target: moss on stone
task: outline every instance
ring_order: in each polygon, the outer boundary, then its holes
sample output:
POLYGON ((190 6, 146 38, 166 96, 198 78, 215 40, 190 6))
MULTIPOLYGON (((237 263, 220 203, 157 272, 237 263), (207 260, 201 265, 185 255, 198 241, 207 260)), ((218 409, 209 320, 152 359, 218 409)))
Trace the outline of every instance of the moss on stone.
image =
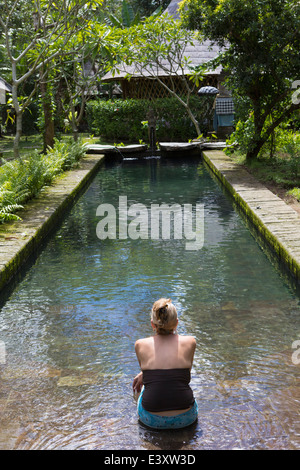
POLYGON ((203 157, 204 161, 216 177, 221 181, 223 185, 246 216, 253 224, 259 233, 265 240, 296 279, 300 281, 300 251, 296 244, 300 242, 300 218, 295 213, 287 204, 272 193, 260 183, 256 182, 252 175, 248 174, 246 170, 242 169, 221 151, 203 151, 203 157), (287 244, 285 239, 280 238, 281 233, 288 233, 295 229, 297 234, 294 238, 294 244, 295 250, 293 250, 293 244, 287 244), (277 226, 282 229, 275 232, 271 223, 264 221, 272 215, 277 217, 277 226), (286 207, 286 220, 278 220, 276 208, 280 208, 284 212, 286 207), (261 206, 267 201, 270 208, 264 207, 264 215, 262 215, 261 206), (264 192, 260 193, 260 199, 255 197, 258 190, 263 188, 264 192), (294 251, 299 253, 299 257, 295 255, 294 251), (257 203, 253 205, 257 198, 257 203), (245 191, 240 190, 244 187, 245 191), (272 203, 274 212, 272 211, 272 203))
POLYGON ((21 220, 4 224, 0 226, 0 291, 11 280, 21 267, 33 253, 37 252, 42 242, 48 234, 57 224, 67 209, 72 206, 77 197, 87 184, 93 177, 104 160, 104 155, 88 155, 82 159, 79 168, 68 171, 58 177, 53 185, 43 189, 38 197, 28 202, 25 208, 17 214, 21 217, 21 220))

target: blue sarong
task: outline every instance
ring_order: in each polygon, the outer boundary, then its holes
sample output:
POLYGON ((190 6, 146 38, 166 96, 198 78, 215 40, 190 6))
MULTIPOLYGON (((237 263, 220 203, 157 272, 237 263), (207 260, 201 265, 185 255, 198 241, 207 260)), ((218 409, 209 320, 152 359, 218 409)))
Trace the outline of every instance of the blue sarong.
POLYGON ((190 410, 187 411, 174 416, 166 416, 156 415, 144 409, 142 405, 142 399, 144 387, 138 399, 137 405, 137 409, 139 420, 144 424, 149 427, 157 429, 178 429, 186 427, 192 424, 197 420, 198 414, 198 406, 196 400, 190 410))

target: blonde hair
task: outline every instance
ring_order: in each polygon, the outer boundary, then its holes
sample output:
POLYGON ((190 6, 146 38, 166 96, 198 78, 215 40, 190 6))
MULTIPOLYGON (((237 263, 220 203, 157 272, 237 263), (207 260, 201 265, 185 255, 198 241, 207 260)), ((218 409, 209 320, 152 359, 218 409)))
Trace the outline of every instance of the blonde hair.
POLYGON ((178 316, 177 315, 177 311, 175 307, 172 303, 171 299, 161 298, 154 303, 152 307, 151 320, 156 327, 157 334, 165 335, 172 333, 174 329, 177 325, 178 316))

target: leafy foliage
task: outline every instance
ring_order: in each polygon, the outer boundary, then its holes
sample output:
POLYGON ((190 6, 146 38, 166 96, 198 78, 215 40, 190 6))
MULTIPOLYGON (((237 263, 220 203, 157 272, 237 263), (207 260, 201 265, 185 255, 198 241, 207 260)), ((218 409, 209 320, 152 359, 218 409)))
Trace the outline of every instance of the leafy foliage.
MULTIPOLYGON (((278 185, 289 190, 288 193, 300 200, 300 133, 289 127, 289 124, 278 126, 274 132, 273 139, 269 138, 260 152, 257 159, 250 161, 247 165, 256 176, 263 181, 278 185), (270 150, 273 145, 273 151, 270 150)), ((233 158, 241 164, 245 164, 245 150, 247 147, 247 140, 251 139, 251 126, 254 126, 250 119, 246 122, 239 122, 236 127, 236 132, 231 137, 230 142, 233 143, 237 135, 241 144, 238 151, 234 152, 233 158)), ((232 151, 227 149, 226 154, 232 151)))
MULTIPOLYGON (((182 106, 176 98, 164 98, 150 101, 138 99, 98 101, 90 101, 87 105, 87 113, 90 132, 113 142, 120 140, 129 141, 148 140, 148 130, 147 126, 143 126, 142 122, 147 120, 147 114, 150 107, 154 110, 157 125, 156 136, 158 140, 181 140, 185 141, 189 139, 198 137, 189 117, 184 111, 182 106)), ((203 100, 196 96, 190 97, 190 105, 202 128, 203 134, 206 129, 207 123, 205 122, 206 110, 206 106, 203 106, 203 100)))
POLYGON ((75 143, 56 141, 53 149, 49 148, 45 154, 41 154, 36 151, 25 159, 16 159, 6 163, 0 167, 0 223, 12 220, 17 220, 21 218, 15 213, 21 209, 27 201, 35 197, 45 185, 51 184, 55 177, 61 173, 76 166, 85 153, 85 147, 80 143, 75 143))
MULTIPOLYGON (((10 80, 12 87, 12 104, 16 128, 14 147, 15 157, 19 157, 19 144, 22 131, 22 122, 23 114, 36 95, 39 87, 44 108, 45 126, 45 145, 53 145, 53 137, 54 133, 52 115, 51 100, 53 92, 51 82, 56 74, 55 69, 58 58, 67 53, 76 61, 75 56, 85 43, 84 33, 87 32, 87 37, 97 35, 91 21, 96 10, 102 7, 102 0, 70 0, 66 1, 60 0, 54 2, 47 0, 28 2, 21 0, 0 0, 0 43, 5 43, 5 66, 10 68, 10 80), (27 94, 22 95, 29 81, 33 85, 27 94)), ((96 42, 100 41, 98 36, 96 42)))
POLYGON ((186 30, 179 23, 166 13, 162 15, 153 15, 147 18, 143 21, 124 30, 122 37, 122 47, 119 54, 111 65, 113 73, 124 72, 129 80, 131 74, 148 79, 154 80, 162 86, 170 96, 175 97, 186 111, 195 127, 197 135, 201 133, 197 120, 193 113, 190 104, 190 99, 199 83, 199 79, 204 80, 204 76, 206 68, 201 66, 198 70, 192 66, 190 57, 186 54, 186 49, 193 44, 197 33, 186 30), (181 88, 184 92, 179 92, 176 83, 181 82, 181 88), (128 66, 132 66, 132 72, 128 72, 128 66), (164 77, 170 77, 168 81, 164 80, 164 77))
POLYGON ((248 159, 256 158, 262 147, 279 125, 290 117, 299 109, 300 103, 292 101, 292 83, 299 79, 300 61, 299 51, 300 47, 300 4, 297 0, 184 0, 181 5, 185 25, 200 30, 204 37, 225 48, 218 60, 228 74, 228 84, 235 98, 247 98, 248 108, 248 114, 253 113, 253 129, 252 136, 247 152, 248 159))
POLYGON ((164 10, 170 4, 170 0, 131 0, 130 2, 133 7, 139 11, 141 16, 150 16, 155 10, 159 9, 164 10))

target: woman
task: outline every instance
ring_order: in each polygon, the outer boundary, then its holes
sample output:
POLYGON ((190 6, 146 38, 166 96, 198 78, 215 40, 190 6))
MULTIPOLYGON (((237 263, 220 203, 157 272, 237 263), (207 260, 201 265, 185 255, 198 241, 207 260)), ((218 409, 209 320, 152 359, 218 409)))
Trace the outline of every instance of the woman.
POLYGON ((196 344, 195 339, 191 336, 184 336, 176 334, 178 319, 176 308, 169 299, 162 298, 153 304, 151 316, 151 325, 156 334, 152 337, 137 340, 135 344, 135 351, 142 371, 133 380, 133 390, 138 393, 143 390, 138 399, 138 413, 140 421, 147 426, 158 429, 172 429, 185 427, 196 421, 198 413, 198 408, 189 384, 190 380, 190 373, 193 361, 196 344))

